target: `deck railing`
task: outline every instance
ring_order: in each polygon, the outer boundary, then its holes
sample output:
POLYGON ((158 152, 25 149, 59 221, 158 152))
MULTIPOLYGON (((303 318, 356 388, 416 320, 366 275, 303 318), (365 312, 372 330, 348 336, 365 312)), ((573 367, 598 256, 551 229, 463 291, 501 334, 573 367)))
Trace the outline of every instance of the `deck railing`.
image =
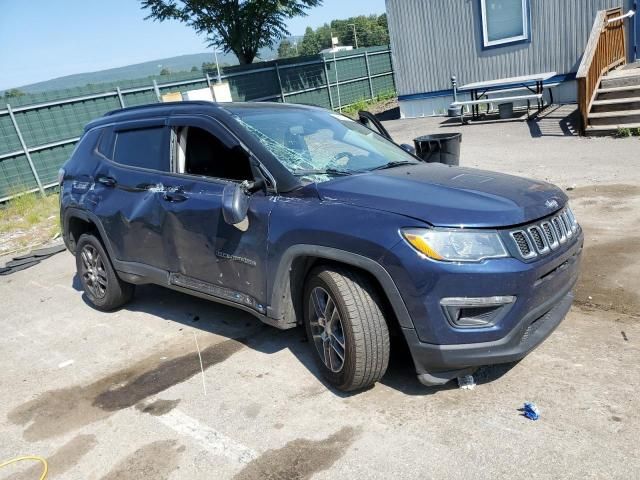
POLYGON ((617 66, 625 64, 627 55, 624 25, 624 18, 620 18, 623 14, 622 8, 607 9, 598 12, 583 56, 576 77, 578 84, 578 100, 579 108, 582 119, 581 128, 583 135, 588 124, 588 115, 602 78, 608 72, 617 66))

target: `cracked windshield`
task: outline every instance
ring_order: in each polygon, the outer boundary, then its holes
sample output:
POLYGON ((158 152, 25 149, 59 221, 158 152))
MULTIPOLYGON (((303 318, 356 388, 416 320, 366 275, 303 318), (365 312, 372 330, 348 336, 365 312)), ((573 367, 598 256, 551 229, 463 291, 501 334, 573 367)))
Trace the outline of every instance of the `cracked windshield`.
POLYGON ((361 124, 342 115, 321 111, 298 111, 267 109, 236 109, 233 113, 237 121, 254 134, 267 149, 290 171, 304 182, 323 182, 335 177, 411 163, 419 163, 416 159, 396 145, 361 124))

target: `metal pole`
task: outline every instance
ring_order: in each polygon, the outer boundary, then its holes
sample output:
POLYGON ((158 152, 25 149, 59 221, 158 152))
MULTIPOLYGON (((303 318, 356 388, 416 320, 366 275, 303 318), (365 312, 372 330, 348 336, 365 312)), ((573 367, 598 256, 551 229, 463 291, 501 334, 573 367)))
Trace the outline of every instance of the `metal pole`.
POLYGON ((453 96, 454 102, 457 102, 457 80, 455 75, 452 75, 451 80, 453 92, 453 96))
POLYGON ((281 99, 283 103, 287 103, 286 102, 283 90, 282 84, 279 67, 277 61, 275 64, 275 72, 277 77, 280 94, 281 99))
POLYGON ((45 192, 42 184, 31 157, 27 146, 25 142, 13 112, 11 108, 10 104, 6 104, 7 110, 13 124, 15 130, 18 137, 24 153, 27 159, 34 177, 38 186, 39 191, 44 198, 45 192))
POLYGON ((212 84, 211 85, 211 80, 209 75, 208 72, 205 72, 205 77, 208 87, 211 88, 212 84))
POLYGON ((353 27, 354 39, 355 44, 355 48, 358 49, 358 43, 357 38, 356 25, 354 24, 348 24, 348 25, 353 27))
POLYGON ((373 101, 374 98, 374 93, 372 80, 370 71, 370 67, 368 55, 368 52, 365 51, 364 56, 365 54, 365 63, 367 76, 370 90, 370 96, 373 101))
POLYGON ((217 75, 217 83, 221 83, 221 77, 220 70, 217 53, 217 49, 214 49, 214 53, 216 65, 217 75))
POLYGON ((156 95, 157 99, 158 102, 162 102, 160 93, 159 88, 155 79, 154 78, 153 83, 154 91, 156 95))
POLYGON ((339 112, 342 112, 341 98, 340 93, 339 81, 337 65, 335 50, 333 53, 334 68, 335 70, 336 84, 338 100, 338 108, 339 112))
POLYGON ((119 101, 121 108, 125 108, 125 103, 121 92, 120 87, 116 87, 116 90, 119 101))
POLYGON ((329 97, 329 101, 332 112, 334 110, 334 106, 331 88, 331 83, 329 77, 326 59, 325 58, 323 54, 322 59, 323 57, 323 62, 327 87, 329 97))

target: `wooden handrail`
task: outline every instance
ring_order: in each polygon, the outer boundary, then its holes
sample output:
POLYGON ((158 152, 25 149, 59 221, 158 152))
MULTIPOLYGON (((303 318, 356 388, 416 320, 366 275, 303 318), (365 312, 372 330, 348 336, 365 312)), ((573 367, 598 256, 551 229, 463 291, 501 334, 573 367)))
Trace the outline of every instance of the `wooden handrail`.
POLYGON ((615 19, 623 14, 622 7, 598 11, 576 76, 578 84, 578 103, 582 121, 581 128, 583 135, 588 125, 588 116, 594 99, 603 76, 612 69, 626 63, 626 40, 624 26, 624 19, 617 20, 609 23, 609 19, 615 19))

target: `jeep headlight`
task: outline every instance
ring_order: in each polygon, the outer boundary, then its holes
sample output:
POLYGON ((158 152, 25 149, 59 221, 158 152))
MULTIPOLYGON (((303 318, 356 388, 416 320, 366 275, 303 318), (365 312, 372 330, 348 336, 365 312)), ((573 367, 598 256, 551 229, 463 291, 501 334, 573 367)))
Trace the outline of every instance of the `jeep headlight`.
POLYGON ((400 232, 407 242, 420 253, 434 260, 454 262, 477 262, 491 258, 500 258, 509 256, 497 232, 493 231, 428 229, 416 228, 412 229, 404 229, 400 232))

